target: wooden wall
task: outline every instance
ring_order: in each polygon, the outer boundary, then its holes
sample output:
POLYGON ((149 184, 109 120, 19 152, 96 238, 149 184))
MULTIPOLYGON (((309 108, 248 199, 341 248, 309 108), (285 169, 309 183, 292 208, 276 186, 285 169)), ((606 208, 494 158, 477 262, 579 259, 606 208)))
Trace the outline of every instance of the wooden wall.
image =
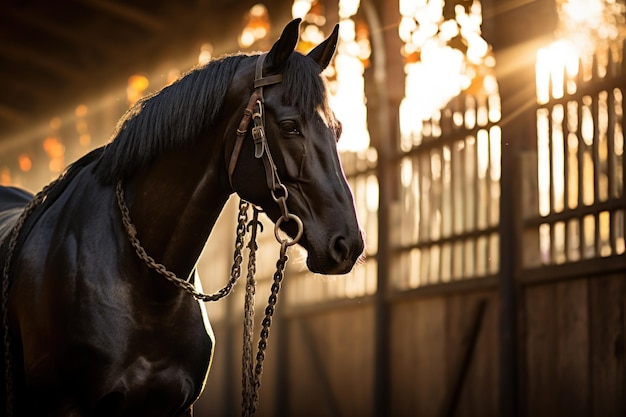
POLYGON ((522 334, 521 358, 522 362, 522 402, 526 407, 524 415, 536 417, 546 416, 626 416, 626 350, 625 345, 626 323, 626 281, 623 273, 616 274, 526 286, 522 291, 520 327, 522 334))
MULTIPOLYGON (((373 385, 373 360, 374 336, 371 330, 373 326, 373 309, 371 303, 305 314, 278 314, 271 328, 260 393, 261 402, 256 416, 371 416, 371 403, 373 385)), ((196 408, 196 413, 225 416, 240 416, 241 388, 241 326, 234 322, 229 331, 226 326, 215 327, 215 332, 218 339, 214 360, 205 391, 196 408)), ((256 323, 255 346, 258 339, 259 323, 256 323)))
POLYGON ((392 341, 391 346, 392 392, 390 416, 483 416, 498 415, 498 337, 497 322, 498 302, 494 291, 435 296, 402 301, 392 306, 392 341))
MULTIPOLYGON (((498 414, 498 303, 496 291, 489 290, 457 294, 411 297, 394 301, 391 308, 390 351, 389 363, 391 378, 389 416, 494 416, 498 414)), ((353 416, 366 417, 373 416, 372 403, 374 383, 374 335, 372 331, 375 311, 371 302, 352 306, 311 313, 287 315, 272 330, 262 383, 259 416, 353 416)), ((225 327, 216 327, 217 350, 205 394, 196 407, 196 413, 226 416, 240 415, 240 374, 241 346, 240 327, 235 324, 232 328, 234 336, 230 346, 225 346, 225 327), (232 375, 225 374, 227 369, 236 370, 232 375), (230 368, 225 364, 235 361, 230 368)))

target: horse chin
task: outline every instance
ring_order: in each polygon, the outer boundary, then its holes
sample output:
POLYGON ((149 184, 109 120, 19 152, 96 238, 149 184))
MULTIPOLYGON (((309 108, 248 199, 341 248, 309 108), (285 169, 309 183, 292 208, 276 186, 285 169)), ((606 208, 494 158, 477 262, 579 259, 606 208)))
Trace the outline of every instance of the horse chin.
POLYGON ((327 254, 319 254, 312 249, 307 240, 300 242, 302 247, 307 251, 306 266, 311 272, 324 275, 341 275, 349 273, 352 269, 355 263, 349 260, 338 262, 333 261, 331 256, 327 254))
POLYGON ((313 257, 309 254, 306 261, 306 265, 311 272, 324 275, 341 275, 349 273, 353 269, 354 263, 346 261, 339 264, 332 265, 326 264, 328 265, 321 266, 318 264, 317 259, 313 257))
POLYGON ((317 265, 315 260, 313 259, 311 255, 308 255, 306 261, 307 268, 312 272, 318 274, 325 274, 325 271, 323 270, 317 265))

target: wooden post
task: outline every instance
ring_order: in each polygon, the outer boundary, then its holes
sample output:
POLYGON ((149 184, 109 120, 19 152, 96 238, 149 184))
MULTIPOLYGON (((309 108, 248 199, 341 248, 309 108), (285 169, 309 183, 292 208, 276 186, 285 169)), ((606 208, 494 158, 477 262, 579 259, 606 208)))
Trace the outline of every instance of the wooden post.
POLYGON ((515 207, 516 185, 516 158, 521 151, 534 148, 536 144, 535 106, 536 102, 534 66, 538 47, 547 45, 552 38, 556 22, 555 2, 551 0, 540 0, 532 2, 521 2, 494 0, 483 0, 483 31, 485 39, 493 46, 496 60, 496 72, 501 99, 502 118, 500 123, 502 130, 500 225, 500 277, 499 284, 500 310, 499 314, 500 344, 500 385, 499 399, 501 416, 514 417, 525 414, 520 410, 518 366, 518 338, 517 331, 518 309, 517 303, 518 293, 516 277, 520 267, 519 244, 522 238, 516 234, 516 220, 520 214, 515 207))
POLYGON ((366 94, 368 98, 368 123, 373 145, 378 153, 378 165, 377 173, 379 185, 377 279, 377 290, 375 294, 375 350, 373 416, 380 417, 387 416, 390 408, 390 311, 388 302, 391 255, 389 238, 390 234, 389 220, 391 203, 395 200, 397 192, 397 178, 394 159, 399 141, 399 105, 404 93, 404 77, 403 64, 399 58, 401 42, 397 33, 397 25, 400 20, 400 16, 397 3, 378 0, 363 0, 361 5, 370 30, 372 49, 372 66, 366 73, 366 94))

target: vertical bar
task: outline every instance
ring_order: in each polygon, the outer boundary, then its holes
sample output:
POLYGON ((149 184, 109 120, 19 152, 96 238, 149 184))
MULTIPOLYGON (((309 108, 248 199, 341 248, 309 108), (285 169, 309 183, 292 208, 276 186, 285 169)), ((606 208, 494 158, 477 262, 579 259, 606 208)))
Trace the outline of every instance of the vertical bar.
MULTIPOLYGON (((615 159, 616 158, 614 142, 615 138, 615 102, 613 88, 607 88, 607 124, 607 156, 608 186, 608 199, 612 200, 618 197, 616 176, 615 159)), ((609 242, 612 256, 616 254, 616 238, 615 227, 614 227, 616 212, 612 211, 609 215, 609 242)), ((612 63, 612 59, 609 59, 609 69, 613 72, 614 65, 612 63)))
MULTIPOLYGON (((553 115, 554 111, 553 96, 553 80, 550 76, 549 89, 549 94, 550 100, 547 104, 548 114, 548 121, 547 125, 548 131, 548 155, 550 179, 549 190, 549 214, 555 213, 555 188, 554 184, 555 180, 554 159, 553 134, 553 122, 554 124, 553 115)), ((550 255, 549 263, 553 264, 557 256, 555 249, 556 245, 554 244, 556 239, 554 223, 548 223, 550 232, 550 247, 549 251, 550 255)))
MULTIPOLYGON (((584 81, 583 61, 579 60, 579 70, 576 83, 577 89, 577 119, 576 134, 578 142, 577 154, 578 170, 578 200, 577 209, 584 206, 584 197, 585 191, 584 176, 584 156, 586 144, 582 136, 584 96, 581 92, 584 81)), ((586 250, 585 245, 585 233, 583 217, 581 215, 578 219, 579 223, 579 258, 580 260, 584 259, 586 250)))
MULTIPOLYGON (((626 57, 624 57, 624 53, 626 50, 626 38, 622 45, 622 60, 619 67, 619 71, 617 76, 621 83, 618 87, 621 89, 622 97, 621 105, 623 115, 626 99, 626 82, 625 78, 626 74, 626 57)), ((626 191, 624 187, 626 183, 626 157, 623 150, 622 153, 621 160, 622 176, 622 188, 620 191, 622 201, 626 201, 626 191)), ((621 127, 622 135, 626 135, 626 117, 622 116, 621 127)), ((626 221, 622 221, 623 229, 622 233, 626 238, 626 221)), ((625 147, 623 143, 623 148, 625 147)))
MULTIPOLYGON (((563 84, 564 100, 562 105, 563 107, 563 119, 561 128, 563 136, 563 211, 565 212, 569 211, 570 182, 569 149, 569 110, 568 106, 570 93, 569 95, 567 87, 568 81, 568 74, 564 66, 563 71, 563 84)), ((569 220, 564 223, 564 250, 565 262, 571 261, 569 254, 571 253, 570 246, 571 240, 570 235, 572 233, 569 220)))
MULTIPOLYGON (((591 115, 593 123, 592 158, 593 168, 594 204, 600 203, 600 167, 599 144, 600 137, 599 118, 599 94, 594 92, 591 96, 591 115)), ((601 244, 599 212, 594 213, 594 222, 595 226, 593 247, 594 245, 594 257, 599 257, 601 251, 600 242, 601 244)), ((592 60, 592 77, 590 81, 592 85, 600 79, 598 72, 599 62, 595 53, 592 60)))

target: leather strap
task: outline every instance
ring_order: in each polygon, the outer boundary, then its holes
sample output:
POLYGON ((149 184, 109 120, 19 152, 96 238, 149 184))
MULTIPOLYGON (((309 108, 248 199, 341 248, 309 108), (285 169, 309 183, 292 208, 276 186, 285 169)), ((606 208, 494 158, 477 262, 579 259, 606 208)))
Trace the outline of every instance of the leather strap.
POLYGON ((265 168, 267 186, 273 191, 280 189, 275 180, 277 175, 276 168, 270 155, 264 131, 265 127, 263 87, 282 82, 282 74, 278 74, 265 77, 262 76, 263 64, 267 53, 259 55, 257 59, 255 70, 255 78, 253 83, 254 91, 251 96, 245 109, 241 120, 237 129, 237 134, 233 150, 230 159, 228 169, 228 175, 231 188, 233 188, 232 178, 243 146, 243 140, 247 134, 251 119, 254 119, 254 126, 252 130, 252 136, 255 143, 255 158, 262 158, 265 168))

